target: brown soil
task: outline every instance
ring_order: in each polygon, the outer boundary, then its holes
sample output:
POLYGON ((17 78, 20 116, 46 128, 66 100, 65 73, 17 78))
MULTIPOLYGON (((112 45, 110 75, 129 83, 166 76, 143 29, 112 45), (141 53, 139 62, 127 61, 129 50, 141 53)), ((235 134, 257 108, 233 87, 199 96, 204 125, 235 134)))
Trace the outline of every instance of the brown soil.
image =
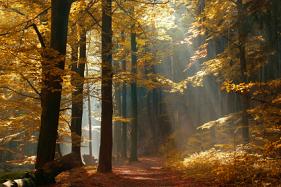
POLYGON ((140 162, 120 164, 114 166, 113 173, 105 174, 100 174, 96 173, 96 168, 92 166, 86 166, 81 168, 77 168, 66 172, 61 173, 57 178, 57 184, 51 186, 53 187, 93 187, 97 186, 102 187, 164 187, 180 186, 184 187, 186 186, 197 187, 206 186, 201 183, 195 182, 193 179, 184 177, 180 172, 176 172, 163 167, 163 161, 158 158, 140 158, 140 162))

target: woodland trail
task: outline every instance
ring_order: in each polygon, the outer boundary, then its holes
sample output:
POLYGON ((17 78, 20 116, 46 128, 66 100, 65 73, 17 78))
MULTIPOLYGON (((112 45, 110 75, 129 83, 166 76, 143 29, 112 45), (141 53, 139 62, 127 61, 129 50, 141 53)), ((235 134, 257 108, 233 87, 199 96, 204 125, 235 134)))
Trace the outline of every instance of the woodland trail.
POLYGON ((57 178, 57 184, 51 186, 54 187, 96 187, 94 186, 103 187, 166 187, 179 186, 183 187, 187 186, 196 187, 207 186, 194 181, 190 178, 186 178, 181 173, 169 170, 170 169, 163 168, 163 162, 161 159, 152 157, 147 157, 143 158, 139 158, 139 162, 128 164, 127 163, 119 165, 114 166, 113 173, 109 174, 97 174, 94 166, 88 166, 71 170, 60 174, 57 178))

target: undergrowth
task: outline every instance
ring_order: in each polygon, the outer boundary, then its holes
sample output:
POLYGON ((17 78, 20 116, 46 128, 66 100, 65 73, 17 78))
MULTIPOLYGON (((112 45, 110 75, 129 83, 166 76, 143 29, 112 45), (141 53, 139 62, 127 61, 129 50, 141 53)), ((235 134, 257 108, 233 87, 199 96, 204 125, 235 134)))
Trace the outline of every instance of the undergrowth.
POLYGON ((214 148, 204 151, 186 156, 181 155, 175 152, 171 153, 167 156, 167 165, 173 169, 180 170, 188 176, 198 180, 207 182, 209 185, 216 186, 278 186, 281 181, 281 163, 279 159, 268 158, 258 154, 254 154, 250 153, 242 147, 238 147, 235 151, 226 151, 218 150, 214 148))

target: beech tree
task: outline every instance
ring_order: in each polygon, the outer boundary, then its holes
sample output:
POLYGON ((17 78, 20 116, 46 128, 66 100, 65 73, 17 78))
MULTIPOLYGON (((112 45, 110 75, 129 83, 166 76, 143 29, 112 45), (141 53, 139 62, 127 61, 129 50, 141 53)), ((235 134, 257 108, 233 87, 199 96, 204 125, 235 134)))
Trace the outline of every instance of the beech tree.
POLYGON ((101 136, 100 147, 98 168, 97 171, 102 173, 111 172, 112 170, 112 116, 113 112, 112 93, 112 79, 113 75, 112 66, 112 0, 102 0, 102 32, 101 36, 102 40, 102 69, 101 96, 102 103, 101 118, 101 136))
MULTIPOLYGON (((238 0, 236 4, 238 13, 238 26, 239 54, 240 63, 241 81, 246 83, 248 82, 248 78, 246 73, 247 71, 246 47, 247 31, 246 23, 248 23, 245 21, 246 13, 245 8, 243 4, 242 0, 238 0)), ((249 133, 249 116, 247 111, 249 107, 250 101, 248 96, 243 94, 241 100, 242 104, 242 108, 243 112, 242 117, 242 131, 243 139, 245 144, 249 143, 250 136, 249 133)))
MULTIPOLYGON (((127 126, 127 122, 123 122, 122 124, 121 133, 122 139, 121 137, 122 142, 121 145, 122 143, 121 149, 122 147, 121 154, 122 158, 125 159, 127 158, 127 126)), ((127 118, 127 88, 126 83, 124 83, 122 84, 121 99, 121 103, 122 107, 121 111, 122 115, 123 118, 127 118)), ((126 60, 123 60, 122 63, 122 69, 125 73, 126 69, 126 60)), ((124 32, 122 35, 124 41, 124 32)))
POLYGON ((50 49, 47 50, 42 63, 42 77, 41 100, 41 106, 42 110, 41 115, 41 122, 39 138, 38 143, 36 163, 36 168, 41 168, 45 164, 53 160, 55 155, 56 142, 58 133, 58 128, 60 109, 60 105, 62 89, 62 80, 61 75, 64 68, 65 63, 66 45, 67 41, 68 19, 72 1, 66 0, 51 0, 51 28, 50 49))
POLYGON ((74 46, 73 51, 74 55, 71 70, 77 74, 76 76, 72 76, 72 84, 76 87, 72 94, 72 108, 71 121, 72 143, 72 152, 73 152, 80 156, 81 154, 81 148, 82 126, 83 104, 83 96, 84 76, 86 60, 86 33, 87 32, 83 31, 80 35, 79 48, 80 48, 79 53, 80 53, 79 58, 79 62, 77 57, 74 57, 79 55, 78 54, 78 48, 74 46))
MULTIPOLYGON (((137 138, 138 140, 138 132, 137 105, 137 88, 136 77, 133 81, 132 79, 131 88, 131 100, 132 108, 131 106, 132 114, 132 119, 131 126, 132 124, 131 131, 131 142, 130 157, 130 161, 136 161, 138 160, 137 155, 138 143, 137 138)), ((137 72, 137 49, 136 32, 133 30, 135 29, 133 25, 132 27, 131 36, 130 35, 131 43, 131 73, 136 76, 137 72)))

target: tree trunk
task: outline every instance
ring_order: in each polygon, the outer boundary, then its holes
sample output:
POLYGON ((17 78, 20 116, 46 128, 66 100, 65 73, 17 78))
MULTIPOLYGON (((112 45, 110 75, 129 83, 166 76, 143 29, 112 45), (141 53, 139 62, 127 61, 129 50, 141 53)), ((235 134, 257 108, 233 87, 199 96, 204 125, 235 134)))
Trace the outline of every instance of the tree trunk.
MULTIPOLYGON (((137 112, 137 91, 136 78, 132 81, 131 88, 131 93, 132 115, 131 134, 131 144, 130 157, 130 161, 136 161, 138 160, 137 155, 138 134, 137 112)), ((132 27, 131 40, 131 60, 132 66, 131 73, 134 75, 132 76, 137 76, 137 57, 136 53, 137 51, 136 34, 132 27)))
POLYGON ((101 137, 99 157, 99 162, 97 171, 101 173, 112 172, 112 116, 113 112, 112 97, 112 55, 112 0, 103 0, 102 3, 102 72, 101 95, 102 99, 101 122, 101 137))
POLYGON ((68 170, 72 169, 76 167, 81 167, 82 165, 77 154, 71 153, 55 160, 49 162, 39 169, 34 171, 25 173, 23 176, 18 179, 14 180, 10 180, 4 183, 3 182, 3 186, 18 186, 27 187, 42 186, 49 185, 55 183, 55 177, 62 172, 68 170))
MULTIPOLYGON (((128 158, 127 157, 127 123, 125 122, 123 122, 121 132, 122 140, 121 157, 124 159, 128 158)), ((127 94, 127 90, 126 83, 123 83, 122 90, 122 116, 123 118, 127 118, 127 98, 126 100, 127 94)), ((125 67, 126 69, 126 64, 125 67)))
MULTIPOLYGON (((90 84, 88 81, 87 86, 88 102, 87 101, 88 105, 88 118, 89 134, 89 155, 91 159, 93 155, 92 146, 92 122, 91 107, 91 101, 90 88, 90 84)), ((86 75, 88 78, 89 74, 89 67, 87 63, 86 66, 87 64, 86 69, 86 75)))
MULTIPOLYGON (((239 52, 241 77, 241 81, 246 83, 247 81, 248 83, 247 72, 247 68, 246 51, 245 47, 247 34, 245 30, 246 26, 245 21, 245 12, 242 0, 238 0, 237 2, 238 8, 238 18, 239 24, 238 28, 239 40, 239 52)), ((249 143, 250 138, 249 133, 249 122, 247 109, 249 108, 249 99, 248 95, 242 95, 241 97, 242 111, 243 111, 242 118, 242 134, 244 144, 249 143)))
MULTIPOLYGON (((72 71, 78 74, 76 75, 78 76, 72 76, 72 84, 75 88, 75 89, 72 93, 72 104, 71 123, 71 127, 72 149, 72 153, 76 153, 80 158, 81 154, 81 146, 82 126, 83 104, 83 92, 84 80, 84 76, 86 57, 86 32, 82 32, 79 43, 80 47, 79 63, 76 58, 72 59, 77 61, 72 61, 72 71)), ((74 49, 74 53, 78 53, 78 49, 74 49)), ((75 54, 73 55, 76 56, 75 54)))
MULTIPOLYGON (((121 150, 121 157, 124 159, 128 158, 127 157, 127 123, 125 122, 123 122, 121 130, 121 139, 122 143, 121 150)), ((123 118, 127 118, 127 88, 126 83, 123 83, 122 88, 121 99, 121 103, 122 107, 121 110, 122 116, 123 118)), ((126 71, 126 62, 125 57, 124 55, 124 60, 122 62, 122 69, 125 73, 126 71)), ((122 41, 125 42, 125 34, 126 33, 122 32, 121 37, 122 37, 122 41)))
POLYGON ((51 3, 51 24, 51 37, 50 48, 56 51, 58 55, 51 54, 47 54, 46 60, 42 64, 42 77, 41 100, 41 106, 42 110, 41 115, 41 122, 39 138, 37 152, 37 157, 35 167, 40 168, 46 163, 54 160, 56 144, 57 134, 58 125, 59 121, 60 103, 61 99, 62 79, 60 73, 56 73, 56 72, 64 70, 64 65, 65 63, 64 56, 66 52, 67 35, 68 19, 69 14, 71 5, 71 1, 67 0, 52 0, 51 3))
MULTIPOLYGON (((122 147, 121 143, 122 141, 121 136, 122 138, 121 126, 122 128, 122 123, 120 122, 114 122, 114 139, 115 155, 117 160, 120 160, 121 156, 122 148, 120 147, 122 147)), ((117 116, 121 116, 121 107, 122 109, 121 102, 121 87, 117 86, 115 88, 115 104, 116 102, 115 115, 117 116)))
MULTIPOLYGON (((152 91, 152 117, 153 121, 152 125, 153 131, 153 135, 154 137, 153 138, 154 146, 153 146, 155 150, 158 146, 159 138, 159 132, 158 125, 159 121, 158 108, 158 95, 157 91, 158 93, 158 88, 154 88, 152 91)), ((154 70, 153 73, 155 73, 154 70)))

